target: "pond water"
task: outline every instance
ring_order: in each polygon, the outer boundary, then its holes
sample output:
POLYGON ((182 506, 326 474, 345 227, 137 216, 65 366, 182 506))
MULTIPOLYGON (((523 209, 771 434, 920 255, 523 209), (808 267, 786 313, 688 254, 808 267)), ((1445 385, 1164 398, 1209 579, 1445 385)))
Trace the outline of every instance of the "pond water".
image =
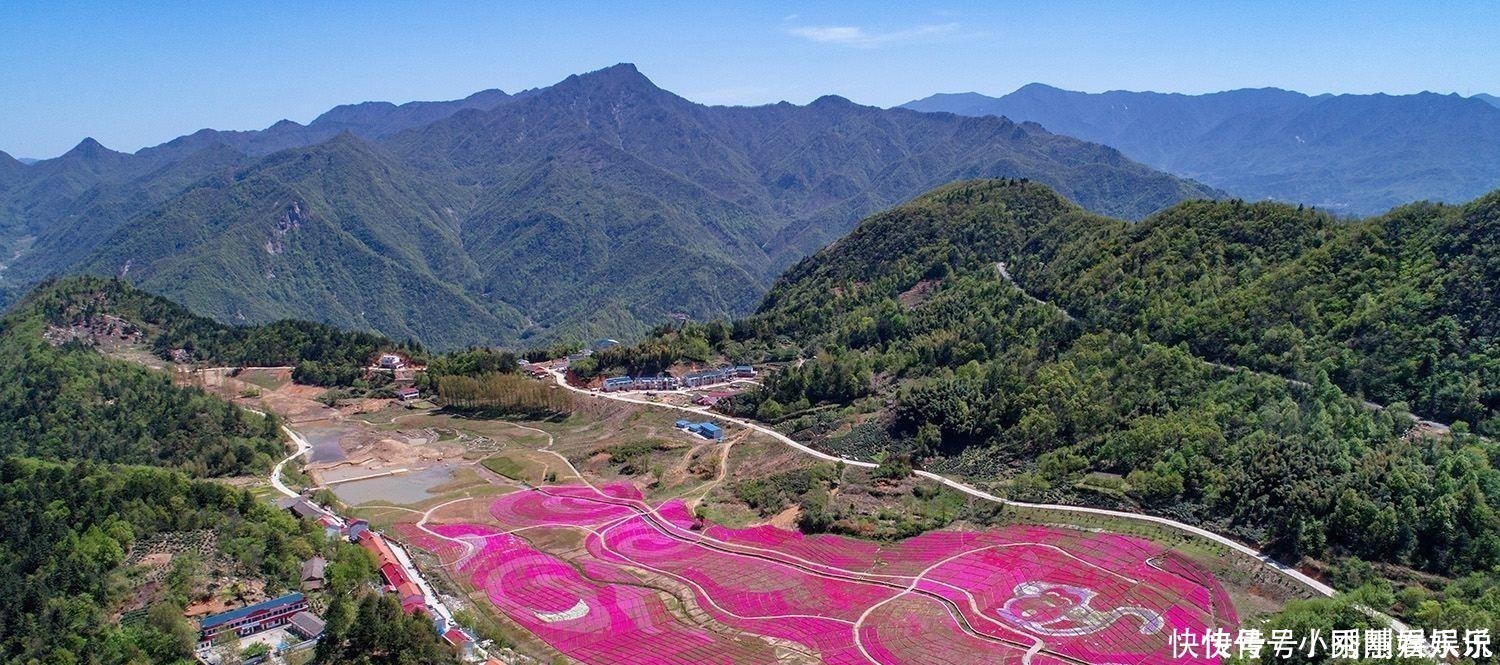
POLYGON ((351 432, 351 428, 332 426, 303 428, 302 434, 312 447, 309 456, 309 462, 336 462, 344 459, 345 455, 339 443, 342 438, 351 432))
POLYGON ((332 485, 332 489, 339 498, 351 506, 374 501, 385 501, 396 504, 414 504, 431 498, 430 488, 445 484, 453 480, 455 468, 452 464, 437 464, 427 468, 400 474, 332 485))

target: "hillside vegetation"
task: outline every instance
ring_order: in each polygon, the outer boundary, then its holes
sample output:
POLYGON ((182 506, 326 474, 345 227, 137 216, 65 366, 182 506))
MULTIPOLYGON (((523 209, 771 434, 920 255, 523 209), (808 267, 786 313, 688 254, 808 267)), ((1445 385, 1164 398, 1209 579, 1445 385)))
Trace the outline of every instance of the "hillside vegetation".
MULTIPOLYGON (((353 655, 374 653, 395 663, 394 653, 411 653, 433 663, 455 662, 428 622, 393 614, 368 590, 377 573, 361 547, 326 539, 319 524, 295 519, 251 493, 205 477, 264 474, 285 452, 277 416, 252 414, 200 390, 174 386, 166 373, 104 355, 98 348, 112 339, 133 338, 137 346, 182 360, 223 364, 297 365, 294 374, 337 381, 355 377, 379 350, 399 348, 381 337, 288 320, 263 326, 225 326, 117 280, 74 278, 43 285, 0 321, 0 348, 9 360, 0 371, 6 402, 0 409, 0 508, 7 517, 0 526, 0 590, 8 600, 0 610, 0 661, 24 663, 190 663, 198 634, 183 608, 216 595, 243 593, 248 582, 269 596, 297 588, 300 565, 316 553, 329 558, 329 618, 335 649, 318 655, 319 662, 363 662, 353 655), (200 543, 160 564, 137 556, 153 543, 200 543)), ((442 357, 436 364, 455 372, 482 366, 515 366, 511 356, 474 351, 442 357)), ((241 605, 244 598, 218 598, 241 605)))
POLYGON ((866 220, 847 237, 795 266, 776 283, 757 314, 729 325, 690 326, 609 356, 623 367, 709 345, 738 360, 800 356, 809 359, 770 376, 765 389, 731 402, 730 409, 770 420, 832 449, 861 455, 910 453, 928 467, 999 485, 1012 496, 1135 508, 1200 523, 1292 555, 1350 554, 1447 573, 1486 570, 1500 562, 1498 448, 1469 429, 1493 433, 1497 404, 1493 306, 1474 297, 1475 283, 1435 278, 1442 269, 1415 270, 1424 258, 1414 247, 1433 247, 1432 260, 1493 278, 1494 246, 1483 239, 1497 199, 1490 197, 1461 208, 1419 207, 1348 225, 1287 205, 1183 203, 1136 226, 1088 214, 1041 185, 1016 180, 958 183, 866 220), (1469 417, 1473 427, 1455 426, 1454 436, 1436 439, 1412 435, 1407 407, 1429 415, 1469 417), (1413 368, 1381 375, 1387 391, 1370 397, 1407 399, 1409 405, 1372 411, 1356 397, 1374 380, 1347 367, 1413 368), (1397 301, 1421 293, 1421 308, 1366 307, 1359 327, 1336 323, 1354 300, 1397 301), (1065 305, 1078 319, 1032 298, 1000 275, 996 262, 1007 262, 1020 284, 1065 305), (1255 340, 1280 340, 1279 347, 1215 344, 1212 332, 1228 329, 1255 340), (1400 262, 1381 259, 1389 247, 1359 239, 1385 233, 1403 248, 1400 262), (1306 383, 1207 362, 1245 363, 1302 377, 1306 383), (1472 401, 1443 401, 1435 386, 1471 386, 1472 401), (1197 328, 1182 321, 1228 316, 1226 302, 1239 303, 1236 318, 1197 328), (1327 266, 1330 261, 1364 278, 1354 283, 1327 266), (1344 300, 1280 289, 1287 284, 1344 300), (1421 353, 1449 359, 1449 365, 1424 362, 1421 353))
POLYGON ((106 358, 79 340, 45 339, 46 332, 92 316, 76 306, 81 301, 92 303, 98 291, 80 281, 61 288, 45 289, 0 320, 0 349, 8 360, 0 369, 0 456, 22 456, 152 465, 183 469, 197 476, 235 475, 266 468, 272 457, 283 451, 276 417, 249 414, 198 390, 172 386, 169 375, 129 362, 106 358))
MULTIPOLYGON (((190 663, 198 631, 182 614, 185 604, 198 599, 204 575, 203 560, 179 553, 168 576, 140 617, 121 622, 113 615, 141 585, 128 555, 134 544, 171 533, 188 534, 212 533, 216 537, 215 554, 227 557, 238 573, 264 580, 272 593, 296 587, 301 562, 319 551, 333 556, 336 548, 314 523, 300 521, 243 491, 215 482, 192 480, 179 472, 143 467, 49 462, 9 458, 0 460, 0 507, 7 517, 0 525, 0 590, 8 600, 0 608, 0 661, 20 663, 190 663)), ((356 575, 341 581, 351 584, 364 577, 356 575)))

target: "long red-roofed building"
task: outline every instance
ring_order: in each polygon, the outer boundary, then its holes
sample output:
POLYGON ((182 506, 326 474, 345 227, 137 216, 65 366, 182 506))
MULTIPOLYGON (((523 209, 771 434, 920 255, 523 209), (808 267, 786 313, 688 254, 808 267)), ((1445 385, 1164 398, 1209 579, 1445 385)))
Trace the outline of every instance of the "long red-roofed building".
POLYGON ((426 599, 419 586, 409 578, 393 551, 382 536, 373 531, 364 531, 358 535, 359 544, 375 556, 380 573, 392 591, 396 593, 405 612, 412 613, 425 609, 426 599))

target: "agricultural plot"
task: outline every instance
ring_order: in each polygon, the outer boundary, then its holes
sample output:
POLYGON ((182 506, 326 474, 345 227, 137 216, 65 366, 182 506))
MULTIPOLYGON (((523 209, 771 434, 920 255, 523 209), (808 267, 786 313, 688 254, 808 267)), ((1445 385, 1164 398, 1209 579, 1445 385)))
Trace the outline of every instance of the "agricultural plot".
POLYGON ((1218 662, 1173 658, 1170 640, 1174 631, 1235 627, 1238 619, 1223 590, 1207 571, 1155 544, 1131 537, 1040 526, 1016 526, 979 531, 938 531, 887 545, 835 536, 810 536, 770 526, 736 529, 697 521, 680 500, 649 505, 632 485, 540 487, 499 497, 490 506, 491 524, 430 524, 406 532, 415 544, 439 554, 460 577, 485 594, 504 615, 567 656, 586 662, 716 663, 775 662, 777 650, 791 649, 829 663, 1085 663, 1091 665, 1139 665, 1218 662), (583 546, 550 553, 535 543, 564 542, 548 534, 583 533, 583 546))

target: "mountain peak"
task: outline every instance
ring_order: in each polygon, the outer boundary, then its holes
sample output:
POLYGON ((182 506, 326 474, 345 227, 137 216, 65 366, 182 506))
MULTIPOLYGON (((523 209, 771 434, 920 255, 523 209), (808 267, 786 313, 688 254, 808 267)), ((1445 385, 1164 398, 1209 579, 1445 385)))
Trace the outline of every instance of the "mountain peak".
POLYGON ((1053 86, 1038 82, 1033 82, 1022 86, 1010 94, 1021 96, 1050 95, 1067 94, 1071 92, 1067 90, 1053 86))
POLYGON ((363 151, 368 151, 374 146, 362 138, 352 130, 347 128, 341 130, 336 134, 321 144, 321 145, 334 148, 349 147, 353 147, 363 151))
POLYGON ((578 84, 580 83, 597 87, 625 87, 648 88, 654 90, 660 89, 648 78, 644 75, 631 63, 621 63, 605 68, 577 75, 573 75, 564 80, 559 86, 571 83, 578 84))
POLYGON ((634 63, 622 62, 614 65, 588 73, 614 76, 642 76, 634 63))
POLYGON ((858 106, 854 102, 844 97, 833 94, 829 94, 818 97, 810 103, 808 107, 815 108, 848 107, 858 106))
POLYGON ((61 157, 97 159, 105 157, 122 156, 122 153, 114 151, 104 146, 92 137, 86 137, 61 157))
POLYGON ((495 105, 507 99, 510 95, 497 87, 476 92, 466 97, 461 101, 467 104, 477 104, 489 106, 495 105))

